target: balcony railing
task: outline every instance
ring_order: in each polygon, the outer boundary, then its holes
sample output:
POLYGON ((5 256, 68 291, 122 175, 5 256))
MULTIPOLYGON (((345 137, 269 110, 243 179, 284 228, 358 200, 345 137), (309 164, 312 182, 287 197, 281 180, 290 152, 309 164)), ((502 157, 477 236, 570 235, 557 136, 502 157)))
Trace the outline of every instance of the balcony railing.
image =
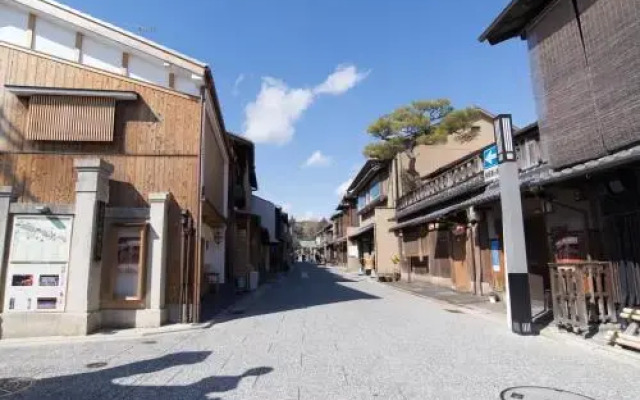
POLYGON ((459 184, 470 180, 482 174, 482 160, 480 154, 476 154, 471 157, 462 160, 448 169, 422 183, 419 187, 407 193, 399 198, 397 208, 399 210, 403 209, 459 184))

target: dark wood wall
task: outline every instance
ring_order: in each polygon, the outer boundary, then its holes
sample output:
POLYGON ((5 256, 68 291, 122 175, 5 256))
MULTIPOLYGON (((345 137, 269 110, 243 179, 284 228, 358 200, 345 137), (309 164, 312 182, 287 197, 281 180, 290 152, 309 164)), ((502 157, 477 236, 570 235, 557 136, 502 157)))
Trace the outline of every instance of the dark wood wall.
POLYGON ((577 0, 577 14, 571 0, 559 0, 527 31, 534 89, 539 117, 541 140, 548 153, 550 164, 554 167, 560 167, 599 157, 640 141, 640 34, 640 3, 636 0, 577 0))

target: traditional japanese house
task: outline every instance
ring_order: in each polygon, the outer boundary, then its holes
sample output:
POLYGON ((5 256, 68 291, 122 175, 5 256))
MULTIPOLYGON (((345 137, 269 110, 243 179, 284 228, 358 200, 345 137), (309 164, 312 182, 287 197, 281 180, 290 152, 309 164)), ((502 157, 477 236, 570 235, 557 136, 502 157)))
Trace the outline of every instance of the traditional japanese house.
MULTIPOLYGON (((499 201, 500 194, 495 175, 491 169, 484 168, 494 152, 495 145, 489 145, 434 171, 425 178, 422 185, 399 199, 396 214, 397 224, 391 229, 397 232, 401 245, 400 249, 403 280, 422 280, 449 287, 461 291, 479 294, 502 294, 505 288, 501 220, 499 201)), ((527 250, 530 272, 537 277, 531 279, 536 300, 543 306, 545 290, 549 288, 548 272, 545 268, 549 254, 547 247, 542 200, 533 194, 540 192, 533 187, 522 200, 526 219, 527 250)), ((514 133, 516 150, 523 188, 529 188, 528 183, 545 169, 544 158, 539 150, 537 124, 532 124, 514 133)))
POLYGON ((230 152, 211 71, 206 64, 53 1, 43 0, 4 0, 0 2, 0 186, 0 255, 4 261, 0 273, 1 336, 82 335, 102 327, 155 326, 172 321, 198 321, 206 273, 225 270, 224 232, 228 217, 227 184, 229 177, 230 152))
MULTIPOLYGON (((532 70, 533 86, 539 117, 541 150, 548 155, 549 170, 536 179, 551 205, 548 222, 553 260, 563 263, 566 271, 584 271, 592 276, 613 276, 613 283, 586 279, 585 289, 596 308, 596 321, 610 320, 612 301, 618 306, 640 306, 640 253, 636 244, 640 229, 640 83, 638 45, 640 40, 639 3, 633 0, 579 0, 535 1, 513 0, 479 38, 493 45, 518 37, 527 41, 532 70)), ((585 322, 585 315, 577 315, 585 322)))

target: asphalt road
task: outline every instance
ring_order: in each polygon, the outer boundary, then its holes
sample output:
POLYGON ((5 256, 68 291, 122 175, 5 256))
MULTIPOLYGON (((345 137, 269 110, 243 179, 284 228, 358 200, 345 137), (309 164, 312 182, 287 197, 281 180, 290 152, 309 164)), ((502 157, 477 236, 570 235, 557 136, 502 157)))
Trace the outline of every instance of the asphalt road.
MULTIPOLYGON (((503 324, 430 301, 364 278, 306 264, 299 264, 287 276, 240 303, 232 314, 209 328, 133 339, 8 346, 0 346, 0 379, 23 377, 25 381, 0 381, 0 399, 3 395, 1 388, 24 389, 9 399, 358 399, 500 399, 501 392, 511 387, 528 386, 553 388, 580 393, 598 400, 637 400, 640 396, 640 362, 542 337, 518 337, 508 332, 503 324)), ((516 390, 516 396, 507 399, 555 399, 551 397, 538 397, 516 390)))

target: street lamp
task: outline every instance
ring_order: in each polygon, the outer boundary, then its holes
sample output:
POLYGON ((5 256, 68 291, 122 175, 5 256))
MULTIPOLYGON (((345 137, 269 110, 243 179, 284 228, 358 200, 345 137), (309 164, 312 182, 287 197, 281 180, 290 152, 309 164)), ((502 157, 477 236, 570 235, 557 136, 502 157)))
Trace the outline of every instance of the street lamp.
POLYGON ((530 293, 525 240, 519 176, 512 135, 511 114, 501 114, 494 118, 494 132, 498 154, 499 186, 500 186, 505 264, 508 324, 513 332, 520 335, 529 335, 533 333, 530 293))

